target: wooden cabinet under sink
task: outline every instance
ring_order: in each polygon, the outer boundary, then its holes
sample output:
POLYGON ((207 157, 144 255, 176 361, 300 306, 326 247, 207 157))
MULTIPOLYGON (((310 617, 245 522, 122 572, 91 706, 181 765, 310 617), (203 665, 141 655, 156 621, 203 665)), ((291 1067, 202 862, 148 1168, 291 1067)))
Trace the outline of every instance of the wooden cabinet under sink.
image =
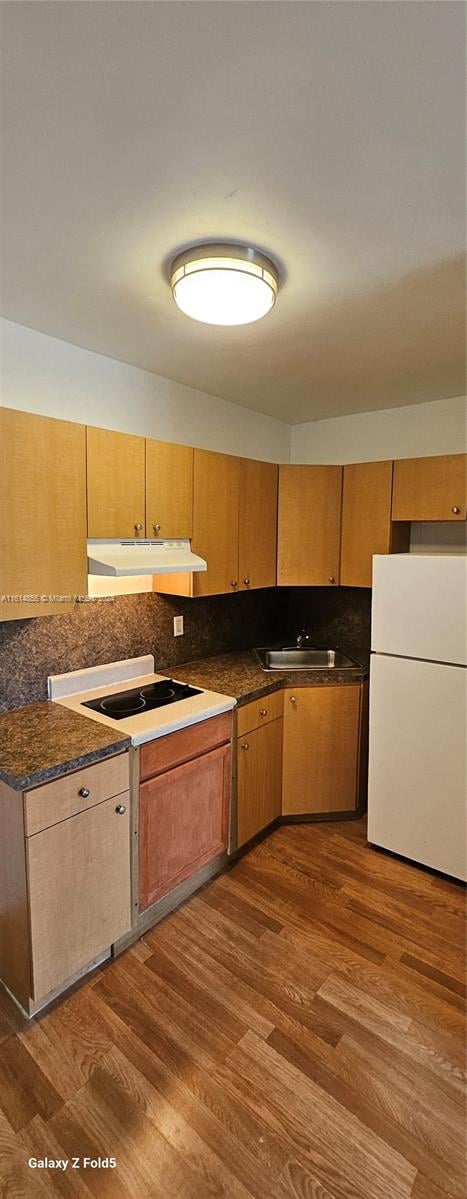
POLYGON ((363 727, 365 696, 363 684, 355 683, 286 688, 284 694, 284 737, 282 795, 282 815, 319 815, 356 812, 359 806, 360 790, 361 736, 364 731, 363 727))

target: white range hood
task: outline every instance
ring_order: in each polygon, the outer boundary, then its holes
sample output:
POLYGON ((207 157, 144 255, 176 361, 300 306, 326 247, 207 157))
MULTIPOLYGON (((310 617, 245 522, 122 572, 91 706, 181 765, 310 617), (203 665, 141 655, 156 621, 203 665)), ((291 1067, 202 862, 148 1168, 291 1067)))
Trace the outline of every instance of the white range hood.
POLYGON ((88 559, 88 574, 92 575, 118 577, 148 575, 160 575, 201 571, 206 571, 208 565, 203 559, 192 552, 190 540, 186 539, 126 540, 99 540, 91 539, 87 541, 88 559))

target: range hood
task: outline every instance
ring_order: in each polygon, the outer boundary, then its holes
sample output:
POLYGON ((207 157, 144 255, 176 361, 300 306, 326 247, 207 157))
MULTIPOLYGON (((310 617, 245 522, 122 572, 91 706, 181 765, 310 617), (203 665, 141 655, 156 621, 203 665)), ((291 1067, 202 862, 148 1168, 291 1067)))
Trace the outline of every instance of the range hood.
POLYGON ((203 559, 192 552, 190 540, 186 539, 124 540, 109 539, 105 540, 90 539, 87 543, 88 557, 88 574, 93 575, 118 577, 148 575, 161 575, 201 571, 206 571, 208 565, 203 559))

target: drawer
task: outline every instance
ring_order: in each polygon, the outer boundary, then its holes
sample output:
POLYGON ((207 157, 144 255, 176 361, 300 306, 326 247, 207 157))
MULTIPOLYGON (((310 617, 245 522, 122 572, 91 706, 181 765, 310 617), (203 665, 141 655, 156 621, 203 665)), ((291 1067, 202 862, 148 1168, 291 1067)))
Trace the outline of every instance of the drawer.
POLYGON ((273 720, 280 718, 283 714, 283 691, 279 690, 238 708, 237 717, 237 735, 242 736, 249 731, 273 720))
POLYGON ((45 784, 25 793, 24 800, 25 826, 26 836, 31 836, 50 826, 90 808, 105 800, 129 790, 129 756, 127 752, 109 758, 45 784))
POLYGON ((140 752, 140 781, 145 780, 192 759, 231 740, 232 732, 232 711, 220 715, 189 726, 143 745, 140 752))

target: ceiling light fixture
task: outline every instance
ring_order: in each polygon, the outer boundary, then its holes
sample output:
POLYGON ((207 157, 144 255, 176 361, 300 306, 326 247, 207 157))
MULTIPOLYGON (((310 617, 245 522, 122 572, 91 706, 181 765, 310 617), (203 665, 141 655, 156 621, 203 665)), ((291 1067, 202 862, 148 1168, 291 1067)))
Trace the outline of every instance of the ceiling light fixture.
POLYGON ((222 243, 193 246, 179 254, 174 260, 170 269, 170 280, 173 297, 179 308, 187 315, 198 321, 218 325, 240 325, 256 321, 266 315, 274 306, 278 289, 278 272, 271 260, 254 248, 246 245, 222 243))

